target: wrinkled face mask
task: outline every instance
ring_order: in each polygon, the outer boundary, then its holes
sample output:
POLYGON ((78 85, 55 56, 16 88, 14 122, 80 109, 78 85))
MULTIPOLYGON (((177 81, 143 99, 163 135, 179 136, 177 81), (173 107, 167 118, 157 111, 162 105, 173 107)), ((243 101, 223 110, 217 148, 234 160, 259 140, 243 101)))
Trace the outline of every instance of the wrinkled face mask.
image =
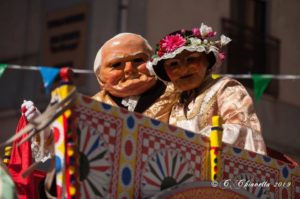
POLYGON ((100 81, 102 88, 106 90, 113 95, 119 97, 125 97, 139 95, 143 93, 150 88, 155 84, 156 80, 153 76, 152 77, 146 67, 146 63, 149 59, 151 55, 150 51, 147 47, 144 41, 140 38, 126 35, 122 37, 117 38, 110 42, 105 45, 102 50, 102 57, 103 57, 101 66, 97 73, 98 80, 100 81))

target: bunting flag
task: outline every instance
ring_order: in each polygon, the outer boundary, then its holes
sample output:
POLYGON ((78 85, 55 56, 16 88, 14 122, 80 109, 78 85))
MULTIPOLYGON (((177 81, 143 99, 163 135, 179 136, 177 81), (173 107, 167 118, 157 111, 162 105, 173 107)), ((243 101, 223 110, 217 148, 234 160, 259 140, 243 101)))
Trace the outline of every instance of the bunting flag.
MULTIPOLYGON (((300 80, 300 75, 282 74, 213 74, 211 75, 212 79, 217 79, 221 77, 228 77, 238 79, 252 79, 254 83, 254 87, 255 97, 256 101, 259 101, 261 97, 268 85, 271 79, 282 80, 300 80)), ((53 67, 35 66, 26 66, 16 65, 4 64, 0 64, 0 79, 6 68, 10 69, 27 70, 32 70, 34 71, 39 70, 42 75, 43 80, 45 89, 47 95, 48 93, 49 95, 52 84, 59 72, 59 69, 53 67)), ((72 71, 76 74, 91 74, 95 76, 94 71, 81 69, 72 68, 72 71)))
POLYGON ((56 77, 59 73, 60 69, 56 68, 48 67, 39 67, 39 70, 42 76, 44 85, 46 92, 47 96, 50 93, 52 84, 56 77))
POLYGON ((0 64, 0 79, 1 77, 8 65, 6 64, 0 64))
POLYGON ((272 78, 270 77, 262 77, 262 75, 254 74, 252 74, 252 78, 254 87, 254 93, 256 101, 258 102, 263 94, 265 90, 269 84, 272 78))

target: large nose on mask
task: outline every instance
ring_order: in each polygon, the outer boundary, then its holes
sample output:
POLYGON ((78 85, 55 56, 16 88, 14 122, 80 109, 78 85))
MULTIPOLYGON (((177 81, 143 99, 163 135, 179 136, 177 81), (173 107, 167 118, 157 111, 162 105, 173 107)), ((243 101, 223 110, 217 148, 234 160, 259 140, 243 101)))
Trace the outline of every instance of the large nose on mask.
POLYGON ((137 69, 131 61, 129 61, 125 63, 125 65, 124 72, 126 76, 136 76, 138 73, 137 69))

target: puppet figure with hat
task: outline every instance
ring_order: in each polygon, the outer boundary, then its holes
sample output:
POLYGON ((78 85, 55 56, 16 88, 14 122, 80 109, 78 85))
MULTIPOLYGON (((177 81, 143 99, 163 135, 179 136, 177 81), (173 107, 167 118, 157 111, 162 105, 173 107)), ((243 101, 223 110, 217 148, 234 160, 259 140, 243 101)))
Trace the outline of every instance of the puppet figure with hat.
POLYGON ((209 136, 211 125, 211 119, 213 115, 219 115, 223 122, 223 134, 222 141, 240 148, 262 154, 266 154, 266 147, 261 132, 260 123, 256 115, 252 99, 242 84, 235 80, 227 77, 213 79, 211 74, 216 67, 220 66, 225 57, 221 49, 231 41, 231 39, 221 34, 220 39, 215 39, 217 33, 212 30, 212 28, 202 23, 200 28, 194 28, 191 30, 180 30, 171 33, 162 38, 157 45, 157 48, 151 62, 147 65, 148 69, 160 79, 166 82, 172 82, 176 88, 181 91, 180 98, 173 108, 169 119, 169 123, 197 133, 209 136))

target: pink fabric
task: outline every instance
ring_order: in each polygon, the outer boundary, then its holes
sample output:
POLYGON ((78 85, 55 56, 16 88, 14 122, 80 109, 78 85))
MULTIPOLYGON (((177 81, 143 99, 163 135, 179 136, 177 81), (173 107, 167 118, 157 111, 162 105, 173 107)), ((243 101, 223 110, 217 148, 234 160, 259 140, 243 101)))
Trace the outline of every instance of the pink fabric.
POLYGON ((251 97, 241 83, 231 78, 222 78, 220 79, 207 81, 199 92, 196 98, 188 106, 187 114, 185 116, 183 106, 179 104, 174 106, 169 119, 169 123, 194 132, 207 136, 209 136, 211 125, 211 120, 214 115, 218 115, 222 119, 223 127, 223 136, 222 141, 231 145, 261 154, 266 155, 266 147, 262 136, 260 123, 257 117, 251 97))

